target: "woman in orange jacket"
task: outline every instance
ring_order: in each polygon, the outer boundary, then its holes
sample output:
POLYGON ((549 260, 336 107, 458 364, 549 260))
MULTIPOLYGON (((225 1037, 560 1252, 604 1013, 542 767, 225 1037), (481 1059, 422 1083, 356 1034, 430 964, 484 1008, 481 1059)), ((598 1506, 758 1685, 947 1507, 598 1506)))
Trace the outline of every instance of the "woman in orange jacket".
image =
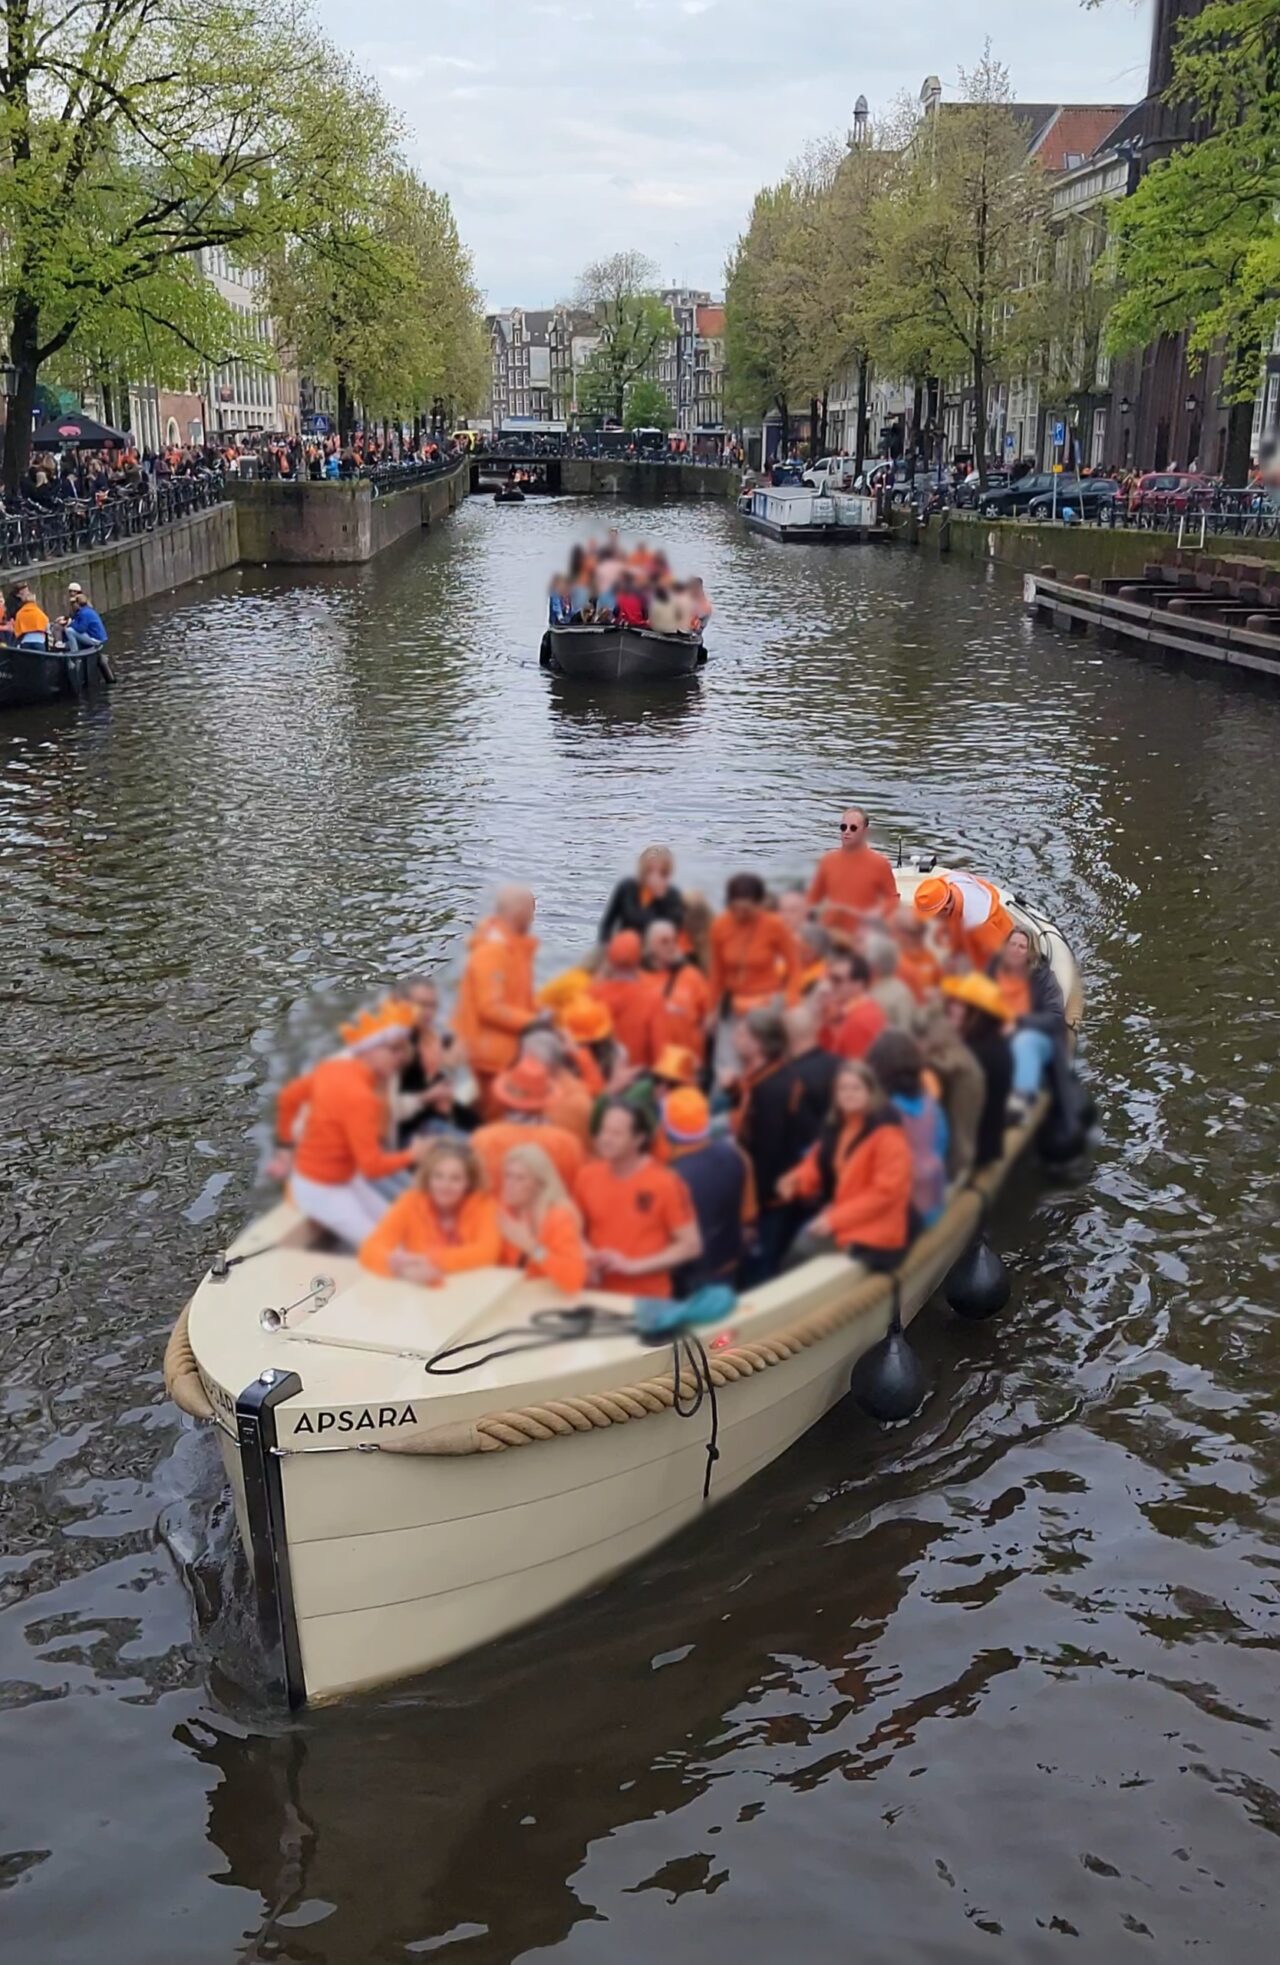
POLYGON ((584 1287, 587 1275, 587 1257, 579 1218, 548 1155, 536 1146, 517 1147, 508 1152, 503 1163, 498 1223, 502 1239, 501 1264, 522 1270, 528 1279, 546 1278, 567 1294, 576 1294, 584 1287))
POLYGON ((513 886, 499 891, 493 916, 480 924, 471 939, 467 962, 459 984, 453 1022, 481 1088, 482 1109, 489 1110, 488 1092, 494 1077, 516 1061, 523 1032, 539 1020, 534 991, 534 961, 538 943, 530 933, 535 911, 535 900, 529 889, 513 886))
POLYGON ((913 1165, 909 1145, 899 1118, 872 1069, 860 1060, 843 1064, 835 1082, 832 1113, 819 1140, 799 1166, 778 1182, 778 1192, 786 1199, 816 1200, 822 1205, 793 1245, 787 1267, 818 1254, 839 1250, 874 1271, 893 1270, 904 1256, 909 1242, 913 1165))
POLYGON ((399 1198, 360 1247, 361 1264, 381 1275, 428 1286, 440 1285, 451 1274, 499 1264, 501 1242, 496 1204, 484 1190, 483 1174, 477 1157, 466 1143, 441 1140, 432 1144, 423 1156, 416 1185, 399 1198))

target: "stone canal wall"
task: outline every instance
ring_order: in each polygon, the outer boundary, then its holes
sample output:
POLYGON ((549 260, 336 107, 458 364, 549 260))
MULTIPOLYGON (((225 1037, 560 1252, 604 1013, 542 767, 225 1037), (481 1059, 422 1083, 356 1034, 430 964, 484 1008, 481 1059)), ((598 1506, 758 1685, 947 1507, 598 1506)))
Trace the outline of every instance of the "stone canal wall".
POLYGON ((446 475, 376 494, 368 481, 327 483, 231 480, 227 491, 235 508, 241 560, 259 564, 345 564, 365 562, 401 538, 436 522, 455 507, 468 490, 469 470, 465 459, 446 475))
POLYGON ((638 503, 661 498, 728 498, 736 493, 741 477, 735 470, 684 464, 677 461, 640 464, 606 458, 567 458, 562 461, 560 487, 563 492, 581 495, 618 496, 638 503))
MULTIPOLYGON (((1096 526, 1069 527, 1020 521, 988 521, 969 511, 933 516, 928 525, 916 529, 915 542, 925 549, 1003 564, 1017 571, 1032 572, 1051 565, 1063 580, 1082 574, 1098 579, 1141 576, 1147 562, 1164 558, 1177 547, 1177 534, 1096 526)), ((1210 534, 1203 549, 1208 557, 1250 558, 1280 565, 1280 542, 1210 534)), ((913 525, 909 514, 895 514, 894 537, 911 542, 913 525)), ((1184 550, 1198 541, 1198 532, 1184 543, 1184 550)))
POLYGON ((29 581, 45 611, 53 617, 65 611, 65 588, 73 581, 81 583, 100 612, 110 615, 121 607, 233 568, 240 561, 235 508, 228 502, 192 513, 155 531, 81 553, 62 556, 3 573, 5 588, 29 581))

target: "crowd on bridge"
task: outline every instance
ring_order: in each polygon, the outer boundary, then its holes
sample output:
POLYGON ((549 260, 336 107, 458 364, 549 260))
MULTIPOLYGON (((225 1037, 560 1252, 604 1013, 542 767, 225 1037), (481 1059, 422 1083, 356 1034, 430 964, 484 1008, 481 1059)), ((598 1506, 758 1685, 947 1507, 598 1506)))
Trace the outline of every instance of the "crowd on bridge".
POLYGON ((869 843, 867 813, 853 806, 808 882, 772 891, 751 871, 729 879, 720 911, 678 885, 671 851, 652 845, 606 902, 595 943, 579 963, 537 984, 534 894, 508 885, 472 936, 449 1016, 433 978, 409 975, 342 1029, 342 1047, 279 1092, 273 1176, 288 1181, 295 1205, 378 1273, 429 1286, 465 1269, 504 1263, 574 1293, 589 1285, 636 1296, 684 1296, 713 1281, 749 1287, 818 1252, 840 1252, 874 1270, 892 1269, 960 1183, 1004 1154, 1006 1133, 1048 1089, 1057 1107, 1070 1097, 1068 1030, 1061 992, 1034 932, 1011 915, 994 884, 967 872, 923 876, 904 901, 891 862, 869 843))
POLYGON ((573 546, 567 572, 553 576, 549 585, 548 614, 550 627, 623 625, 651 629, 654 633, 702 635, 714 611, 700 575, 678 580, 673 574, 665 554, 641 541, 628 550, 616 529, 611 529, 602 541, 593 538, 573 546))

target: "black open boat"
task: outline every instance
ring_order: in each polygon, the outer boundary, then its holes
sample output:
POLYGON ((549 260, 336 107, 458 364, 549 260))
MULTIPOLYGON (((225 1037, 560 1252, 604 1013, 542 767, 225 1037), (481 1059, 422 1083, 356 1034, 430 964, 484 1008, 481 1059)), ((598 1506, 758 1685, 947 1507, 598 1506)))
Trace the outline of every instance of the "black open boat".
POLYGON ((31 650, 0 642, 0 709, 30 706, 83 695, 100 683, 113 680, 106 654, 96 650, 79 651, 31 650))
POLYGON ((541 664, 575 680, 622 682, 669 679, 690 676, 707 657, 699 636, 688 634, 661 634, 646 628, 595 624, 550 628, 544 636, 540 656, 541 664))

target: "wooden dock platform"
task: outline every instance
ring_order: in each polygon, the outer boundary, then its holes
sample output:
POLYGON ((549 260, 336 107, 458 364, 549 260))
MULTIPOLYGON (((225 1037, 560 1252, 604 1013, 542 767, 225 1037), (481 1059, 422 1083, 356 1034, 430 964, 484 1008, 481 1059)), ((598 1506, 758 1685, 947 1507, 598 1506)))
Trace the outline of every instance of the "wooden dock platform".
POLYGON ((1243 583, 1179 565, 1147 566, 1144 578, 1091 583, 1086 575, 1064 582, 1051 567, 1024 576, 1024 603, 1035 615, 1075 633, 1093 631, 1164 652, 1201 657, 1225 666, 1280 679, 1280 612, 1261 597, 1235 597, 1243 583))

